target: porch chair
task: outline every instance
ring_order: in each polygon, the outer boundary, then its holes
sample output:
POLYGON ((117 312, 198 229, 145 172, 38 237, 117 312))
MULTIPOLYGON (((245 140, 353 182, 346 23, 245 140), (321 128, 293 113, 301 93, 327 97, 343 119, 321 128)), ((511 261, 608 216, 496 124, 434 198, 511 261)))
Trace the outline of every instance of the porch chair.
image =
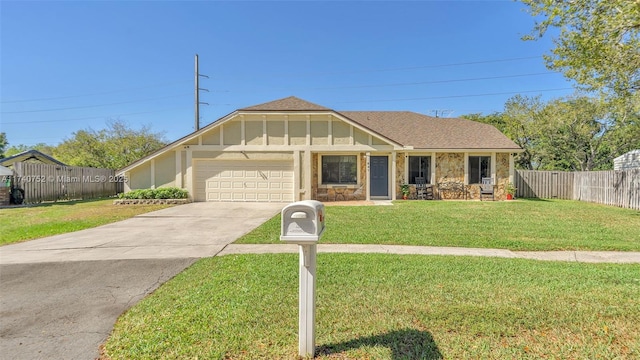
POLYGON ((362 185, 356 190, 352 193, 350 195, 350 200, 362 200, 364 193, 364 185, 362 185))
POLYGON ((495 186, 494 186, 492 178, 482 178, 482 182, 480 188, 480 200, 482 201, 483 196, 491 196, 491 200, 495 200, 494 195, 494 190, 495 186))
POLYGON ((424 177, 417 177, 415 178, 416 186, 416 198, 419 199, 426 199, 427 197, 426 181, 424 177))

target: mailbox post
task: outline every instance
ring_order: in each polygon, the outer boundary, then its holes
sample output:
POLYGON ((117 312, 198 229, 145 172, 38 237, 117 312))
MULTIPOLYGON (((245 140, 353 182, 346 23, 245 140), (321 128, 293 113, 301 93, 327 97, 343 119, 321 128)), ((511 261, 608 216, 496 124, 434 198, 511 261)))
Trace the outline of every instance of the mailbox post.
POLYGON ((287 205, 281 212, 281 232, 280 241, 299 244, 299 355, 304 357, 315 356, 315 335, 316 265, 317 243, 324 231, 324 206, 321 202, 313 200, 304 200, 287 205))

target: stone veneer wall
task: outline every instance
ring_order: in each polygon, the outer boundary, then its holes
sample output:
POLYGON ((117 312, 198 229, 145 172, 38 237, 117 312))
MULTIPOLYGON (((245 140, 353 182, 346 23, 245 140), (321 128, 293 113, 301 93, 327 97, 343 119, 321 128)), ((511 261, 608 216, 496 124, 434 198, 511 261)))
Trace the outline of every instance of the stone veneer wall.
MULTIPOLYGON (((396 182, 396 199, 401 199, 403 195, 401 189, 401 185, 407 183, 407 179, 405 179, 404 174, 405 165, 406 159, 407 154, 400 152, 396 154, 396 172, 395 176, 396 182)), ((413 186, 412 193, 415 193, 415 186, 413 186)))
POLYGON ((436 178, 435 197, 441 199, 464 199, 465 197, 464 192, 445 191, 441 191, 440 184, 449 183, 464 184, 464 153, 436 153, 436 178))
POLYGON ((360 162, 360 169, 358 183, 358 188, 353 189, 352 196, 354 200, 365 200, 367 192, 366 181, 367 175, 366 166, 366 162, 367 158, 365 153, 359 154, 360 162))
POLYGON ((186 204, 192 201, 188 199, 118 199, 113 202, 114 205, 139 205, 162 204, 168 204, 179 205, 186 204))
MULTIPOLYGON (((459 184, 464 184, 464 153, 436 153, 436 183, 434 195, 436 199, 466 199, 479 199, 479 185, 469 185, 465 186, 466 194, 462 191, 439 191, 438 184, 451 182, 459 184)), ((495 200, 502 200, 506 198, 505 188, 509 180, 509 153, 496 153, 496 185, 495 200)), ((312 189, 313 199, 324 201, 333 201, 336 193, 332 187, 319 185, 318 154, 314 153, 312 157, 312 189)), ((360 173, 357 186, 350 186, 345 192, 345 200, 364 200, 366 196, 366 153, 358 154, 360 161, 360 173)), ((404 171, 407 153, 398 152, 396 156, 396 199, 402 199, 401 185, 406 182, 404 171)), ((411 186, 410 198, 415 198, 415 186, 411 186)))
MULTIPOLYGON (((311 186, 312 195, 311 200, 327 201, 323 197, 327 196, 323 194, 319 194, 318 186, 319 182, 318 155, 317 153, 312 153, 311 160, 312 173, 311 186)), ((299 171, 304 172, 302 169, 299 171)))
POLYGON ((509 182, 509 172, 510 154, 506 153, 496 153, 496 178, 497 186, 495 195, 495 199, 506 200, 506 194, 505 190, 506 186, 509 182))

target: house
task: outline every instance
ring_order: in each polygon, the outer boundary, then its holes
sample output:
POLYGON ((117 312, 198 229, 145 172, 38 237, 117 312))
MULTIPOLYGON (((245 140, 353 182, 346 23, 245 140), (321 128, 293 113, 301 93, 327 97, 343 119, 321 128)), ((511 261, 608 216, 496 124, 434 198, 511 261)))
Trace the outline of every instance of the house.
POLYGON ((118 171, 119 175, 126 176, 125 191, 135 189, 174 186, 187 189, 193 201, 231 201, 288 202, 309 199, 324 201, 347 200, 396 199, 401 197, 400 186, 404 183, 415 184, 415 177, 424 177, 433 188, 437 199, 478 199, 481 180, 486 177, 492 177, 498 199, 504 199, 504 185, 514 179, 514 155, 523 150, 493 126, 459 118, 436 118, 408 111, 337 111, 294 97, 282 99, 237 110, 118 171))
POLYGON ((0 165, 11 168, 15 162, 35 162, 47 164, 51 164, 63 166, 67 166, 65 164, 50 156, 39 151, 35 150, 29 150, 22 152, 6 158, 0 160, 0 165))
POLYGON ((623 170, 636 169, 640 169, 640 149, 630 151, 614 159, 614 170, 623 170))

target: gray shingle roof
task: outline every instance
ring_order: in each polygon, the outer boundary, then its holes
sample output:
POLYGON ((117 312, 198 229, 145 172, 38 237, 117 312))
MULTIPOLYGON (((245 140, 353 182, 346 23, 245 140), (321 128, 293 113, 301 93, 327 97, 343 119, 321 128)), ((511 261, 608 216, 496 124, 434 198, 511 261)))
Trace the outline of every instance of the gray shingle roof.
MULTIPOLYGON (((491 149, 520 150, 521 148, 503 134, 494 126, 460 118, 436 118, 409 111, 335 111, 349 119, 388 139, 405 146, 410 146, 416 149, 491 149)), ((334 111, 328 108, 292 96, 285 98, 241 109, 239 111, 334 111)))
POLYGON ((261 104, 256 105, 241 109, 238 110, 242 111, 331 111, 331 109, 306 101, 293 96, 285 98, 261 104))
POLYGON ((436 118, 417 113, 406 111, 340 111, 339 113, 355 122, 404 146, 411 146, 415 149, 508 149, 518 150, 521 148, 493 126, 465 119, 455 118, 436 118))

